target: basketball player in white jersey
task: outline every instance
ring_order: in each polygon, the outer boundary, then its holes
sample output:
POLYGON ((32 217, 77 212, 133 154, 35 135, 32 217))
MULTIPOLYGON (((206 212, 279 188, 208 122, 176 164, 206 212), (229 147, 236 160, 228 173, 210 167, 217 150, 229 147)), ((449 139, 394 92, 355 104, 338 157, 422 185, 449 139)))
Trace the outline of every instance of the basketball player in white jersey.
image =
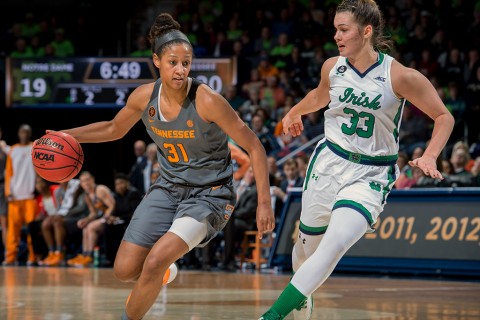
POLYGON ((299 237, 295 244, 292 255, 294 276, 273 306, 259 318, 264 320, 283 319, 293 311, 295 319, 310 319, 313 307, 312 295, 330 275, 345 252, 367 232, 371 231, 386 202, 387 197, 399 173, 396 163, 398 148, 398 133, 404 101, 408 100, 435 121, 431 141, 422 157, 410 162, 411 166, 419 167, 426 175, 439 179, 444 179, 436 166, 436 160, 448 140, 454 124, 454 119, 444 105, 429 81, 418 71, 405 67, 388 55, 381 52, 391 45, 382 37, 383 21, 381 13, 374 0, 345 0, 337 7, 334 21, 335 33, 334 38, 339 50, 339 56, 328 59, 322 66, 320 85, 307 94, 282 120, 284 131, 298 137, 303 129, 301 116, 328 106, 325 116, 325 139, 319 142, 310 160, 304 184, 299 237))

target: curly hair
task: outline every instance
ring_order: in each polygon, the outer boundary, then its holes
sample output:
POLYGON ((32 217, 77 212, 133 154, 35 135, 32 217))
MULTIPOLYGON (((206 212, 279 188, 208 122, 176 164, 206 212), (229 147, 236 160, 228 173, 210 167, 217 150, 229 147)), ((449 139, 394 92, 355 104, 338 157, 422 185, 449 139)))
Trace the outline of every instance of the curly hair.
POLYGON ((185 43, 185 42, 181 40, 168 42, 167 44, 163 45, 155 52, 155 47, 156 39, 169 32, 173 30, 177 30, 180 31, 181 26, 170 14, 166 13, 161 13, 156 17, 155 21, 151 27, 147 38, 151 47, 152 52, 157 54, 161 55, 166 48, 174 44, 185 43))

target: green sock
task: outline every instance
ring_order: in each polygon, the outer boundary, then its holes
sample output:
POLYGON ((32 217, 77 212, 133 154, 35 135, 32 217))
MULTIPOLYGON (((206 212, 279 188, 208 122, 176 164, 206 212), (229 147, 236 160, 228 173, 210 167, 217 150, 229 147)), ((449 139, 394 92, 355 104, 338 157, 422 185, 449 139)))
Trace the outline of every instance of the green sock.
POLYGON ((285 317, 302 303, 306 300, 306 296, 305 296, 296 288, 290 283, 289 283, 276 301, 271 308, 277 313, 285 317))

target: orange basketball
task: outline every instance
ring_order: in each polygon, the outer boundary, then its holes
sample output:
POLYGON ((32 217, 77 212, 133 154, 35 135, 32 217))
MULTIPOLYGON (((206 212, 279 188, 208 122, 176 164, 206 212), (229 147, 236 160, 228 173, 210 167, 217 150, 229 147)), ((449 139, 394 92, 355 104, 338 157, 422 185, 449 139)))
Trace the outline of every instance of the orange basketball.
POLYGON ((32 159, 35 170, 39 176, 49 181, 57 183, 68 181, 76 176, 81 169, 83 164, 84 158, 83 150, 77 140, 70 135, 62 132, 51 132, 46 134, 34 142, 32 153, 32 159))

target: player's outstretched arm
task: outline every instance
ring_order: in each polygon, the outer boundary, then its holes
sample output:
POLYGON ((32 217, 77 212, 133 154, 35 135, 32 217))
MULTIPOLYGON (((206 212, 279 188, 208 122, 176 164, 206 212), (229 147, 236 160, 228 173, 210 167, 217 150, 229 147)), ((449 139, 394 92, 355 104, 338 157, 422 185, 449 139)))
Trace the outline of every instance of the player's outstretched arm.
POLYGON ((71 135, 81 143, 89 143, 113 141, 122 138, 135 124, 141 117, 143 111, 147 105, 153 88, 153 84, 147 84, 138 87, 130 95, 125 106, 118 112, 112 120, 108 121, 102 121, 75 128, 62 130, 61 131, 71 135))
POLYGON ((260 237, 265 233, 273 231, 275 224, 275 220, 271 204, 267 159, 265 149, 257 137, 253 132, 237 115, 225 99, 220 95, 205 85, 201 85, 197 92, 197 109, 201 117, 207 121, 216 123, 221 129, 248 153, 255 177, 258 194, 257 225, 260 237))
POLYGON ((284 134, 290 133, 295 137, 300 135, 303 130, 303 124, 301 118, 301 116, 318 110, 327 106, 330 101, 329 94, 329 72, 335 64, 338 58, 336 56, 325 61, 321 70, 321 79, 319 84, 316 88, 312 90, 298 103, 288 112, 282 120, 284 134))
POLYGON ((419 167, 428 176, 439 179, 443 179, 443 177, 437 168, 436 164, 436 160, 447 143, 454 126, 454 119, 438 95, 435 89, 428 79, 422 74, 416 70, 405 67, 396 61, 392 62, 392 84, 394 91, 398 96, 406 99, 431 118, 434 122, 434 126, 431 140, 422 157, 409 162, 410 165, 419 167))

